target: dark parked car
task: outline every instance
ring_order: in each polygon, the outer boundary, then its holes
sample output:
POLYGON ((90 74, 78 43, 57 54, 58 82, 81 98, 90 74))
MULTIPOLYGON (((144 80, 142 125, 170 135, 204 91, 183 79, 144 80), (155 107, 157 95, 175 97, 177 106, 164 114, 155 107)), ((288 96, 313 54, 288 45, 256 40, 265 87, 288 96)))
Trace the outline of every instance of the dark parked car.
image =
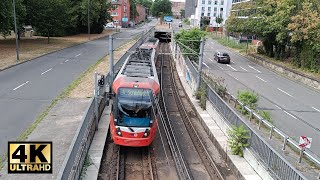
POLYGON ((230 58, 229 54, 225 52, 217 51, 214 55, 214 59, 219 63, 226 63, 230 64, 230 58))

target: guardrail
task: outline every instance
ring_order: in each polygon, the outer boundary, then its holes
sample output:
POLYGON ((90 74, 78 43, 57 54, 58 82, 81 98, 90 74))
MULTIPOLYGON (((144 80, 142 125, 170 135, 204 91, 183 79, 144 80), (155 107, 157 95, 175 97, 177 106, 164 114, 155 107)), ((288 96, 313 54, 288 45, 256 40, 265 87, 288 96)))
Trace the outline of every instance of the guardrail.
MULTIPOLYGON (((106 92, 107 88, 110 83, 109 81, 110 77, 109 72, 105 77, 106 86, 100 87, 95 92, 95 97, 91 98, 90 104, 85 112, 82 120, 79 126, 71 144, 56 180, 70 180, 79 179, 81 175, 81 171, 88 151, 95 133, 98 121, 107 103, 107 99, 106 92)), ((136 43, 120 58, 114 66, 114 72, 118 72, 121 67, 127 58, 131 53, 133 51, 144 42, 147 37, 153 32, 154 28, 151 28, 149 31, 142 35, 136 43)))
MULTIPOLYGON (((250 149, 260 158, 263 163, 274 176, 279 179, 294 179, 298 180, 307 179, 306 177, 295 168, 285 159, 260 136, 243 118, 237 114, 229 104, 225 102, 225 100, 216 93, 215 89, 212 88, 206 80, 202 76, 202 80, 207 88, 207 97, 209 101, 216 107, 219 112, 224 118, 227 124, 236 126, 243 125, 248 130, 250 134, 250 145, 249 149, 250 149)), ((186 75, 187 76, 191 76, 189 86, 190 84, 193 89, 192 85, 197 78, 198 71, 194 64, 188 58, 183 56, 180 52, 180 48, 174 44, 175 48, 173 53, 176 57, 186 75)), ((227 91, 225 99, 233 101, 240 104, 245 109, 254 117, 258 119, 259 117, 260 127, 262 122, 267 126, 271 128, 270 135, 271 139, 273 132, 277 133, 281 136, 287 138, 284 142, 284 144, 289 143, 300 150, 300 147, 292 140, 282 132, 278 129, 273 126, 268 122, 247 107, 228 92, 227 91)), ((316 163, 320 163, 317 159, 311 156, 308 152, 303 152, 308 158, 316 163)))

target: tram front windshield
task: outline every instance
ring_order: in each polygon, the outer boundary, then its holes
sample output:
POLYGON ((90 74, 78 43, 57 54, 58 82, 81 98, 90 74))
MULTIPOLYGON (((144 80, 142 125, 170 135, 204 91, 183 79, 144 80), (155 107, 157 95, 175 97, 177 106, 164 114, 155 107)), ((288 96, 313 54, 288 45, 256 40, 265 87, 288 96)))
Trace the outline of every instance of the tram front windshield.
POLYGON ((118 92, 118 120, 117 124, 120 126, 135 127, 149 127, 150 125, 151 116, 152 110, 152 91, 149 89, 127 88, 120 88, 118 92))

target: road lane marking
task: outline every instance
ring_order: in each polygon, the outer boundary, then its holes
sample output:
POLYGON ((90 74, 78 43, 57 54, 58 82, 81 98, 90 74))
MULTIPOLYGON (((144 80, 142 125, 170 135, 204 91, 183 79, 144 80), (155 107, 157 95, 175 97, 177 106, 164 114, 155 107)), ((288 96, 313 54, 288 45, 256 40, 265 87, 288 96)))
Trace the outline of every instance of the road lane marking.
POLYGON ((236 71, 238 70, 234 68, 230 65, 228 64, 226 65, 235 71, 236 71))
POLYGON ((262 72, 260 71, 249 65, 248 64, 249 67, 260 73, 262 72))
POLYGON ((284 112, 295 119, 297 119, 295 116, 286 111, 284 111, 284 112))
POLYGON ((41 73, 41 75, 42 75, 52 70, 52 68, 49 69, 41 73))
POLYGON ((247 72, 249 71, 244 68, 240 66, 240 68, 247 72))
POLYGON ((63 62, 68 62, 70 60, 66 60, 63 62))
POLYGON ((225 70, 220 66, 218 64, 218 66, 221 70, 225 70))
POLYGON ((230 76, 232 77, 238 81, 240 80, 235 77, 231 75, 230 76))
POLYGON ((294 97, 292 95, 279 88, 277 88, 278 90, 286 94, 291 97, 294 97))
POLYGON ((208 59, 212 62, 214 61, 210 58, 208 59))
POLYGON ((26 81, 26 82, 20 85, 13 89, 14 91, 27 84, 28 83, 30 82, 28 81, 26 81))
POLYGON ((205 63, 203 62, 204 65, 208 68, 210 67, 205 63))
POLYGON ((257 78, 264 82, 268 82, 258 76, 256 76, 257 78))
POLYGON ((77 57, 81 55, 81 53, 80 53, 75 56, 76 57, 77 57))
POLYGON ((274 105, 279 109, 281 109, 278 105, 274 105))
POLYGON ((320 112, 320 110, 314 107, 312 107, 313 109, 319 112, 320 112))

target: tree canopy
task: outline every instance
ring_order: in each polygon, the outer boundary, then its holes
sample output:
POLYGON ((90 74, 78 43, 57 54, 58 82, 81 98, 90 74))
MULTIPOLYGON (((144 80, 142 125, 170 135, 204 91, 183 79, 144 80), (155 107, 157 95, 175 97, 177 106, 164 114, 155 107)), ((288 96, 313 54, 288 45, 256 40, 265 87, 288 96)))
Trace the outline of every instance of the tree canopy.
POLYGON ((198 62, 198 55, 200 52, 200 42, 201 38, 206 36, 206 32, 201 30, 197 28, 192 28, 194 29, 186 30, 182 30, 175 34, 175 37, 174 37, 180 47, 184 53, 192 53, 196 52, 198 54, 188 54, 187 56, 192 60, 196 62, 198 62))
POLYGON ((264 50, 267 55, 281 60, 289 58, 290 54, 290 51, 294 50, 293 64, 299 67, 310 69, 313 71, 320 72, 320 5, 317 0, 281 0, 277 1, 271 0, 256 0, 256 1, 244 3, 240 3, 233 6, 233 11, 227 21, 226 26, 228 31, 250 36, 255 35, 259 37, 263 42, 264 50), (292 46, 295 48, 288 48, 288 46, 292 46), (239 16, 245 17, 247 18, 239 18, 239 16))
POLYGON ((161 13, 161 11, 164 16, 167 15, 172 15, 172 3, 168 0, 155 0, 152 5, 151 8, 151 12, 153 16, 160 17, 161 13))
MULTIPOLYGON (((88 5, 87 0, 16 0, 16 9, 18 30, 22 30, 23 25, 31 25, 40 35, 51 36, 60 36, 79 33, 83 32, 87 32, 87 9, 88 5)), ((107 0, 90 0, 90 25, 92 33, 101 33, 103 30, 103 26, 107 21, 112 19, 108 11, 111 9, 111 3, 108 3, 107 0)), ((0 4, 0 34, 3 36, 8 35, 14 29, 13 22, 13 7, 12 0, 3 0, 0 4)))

